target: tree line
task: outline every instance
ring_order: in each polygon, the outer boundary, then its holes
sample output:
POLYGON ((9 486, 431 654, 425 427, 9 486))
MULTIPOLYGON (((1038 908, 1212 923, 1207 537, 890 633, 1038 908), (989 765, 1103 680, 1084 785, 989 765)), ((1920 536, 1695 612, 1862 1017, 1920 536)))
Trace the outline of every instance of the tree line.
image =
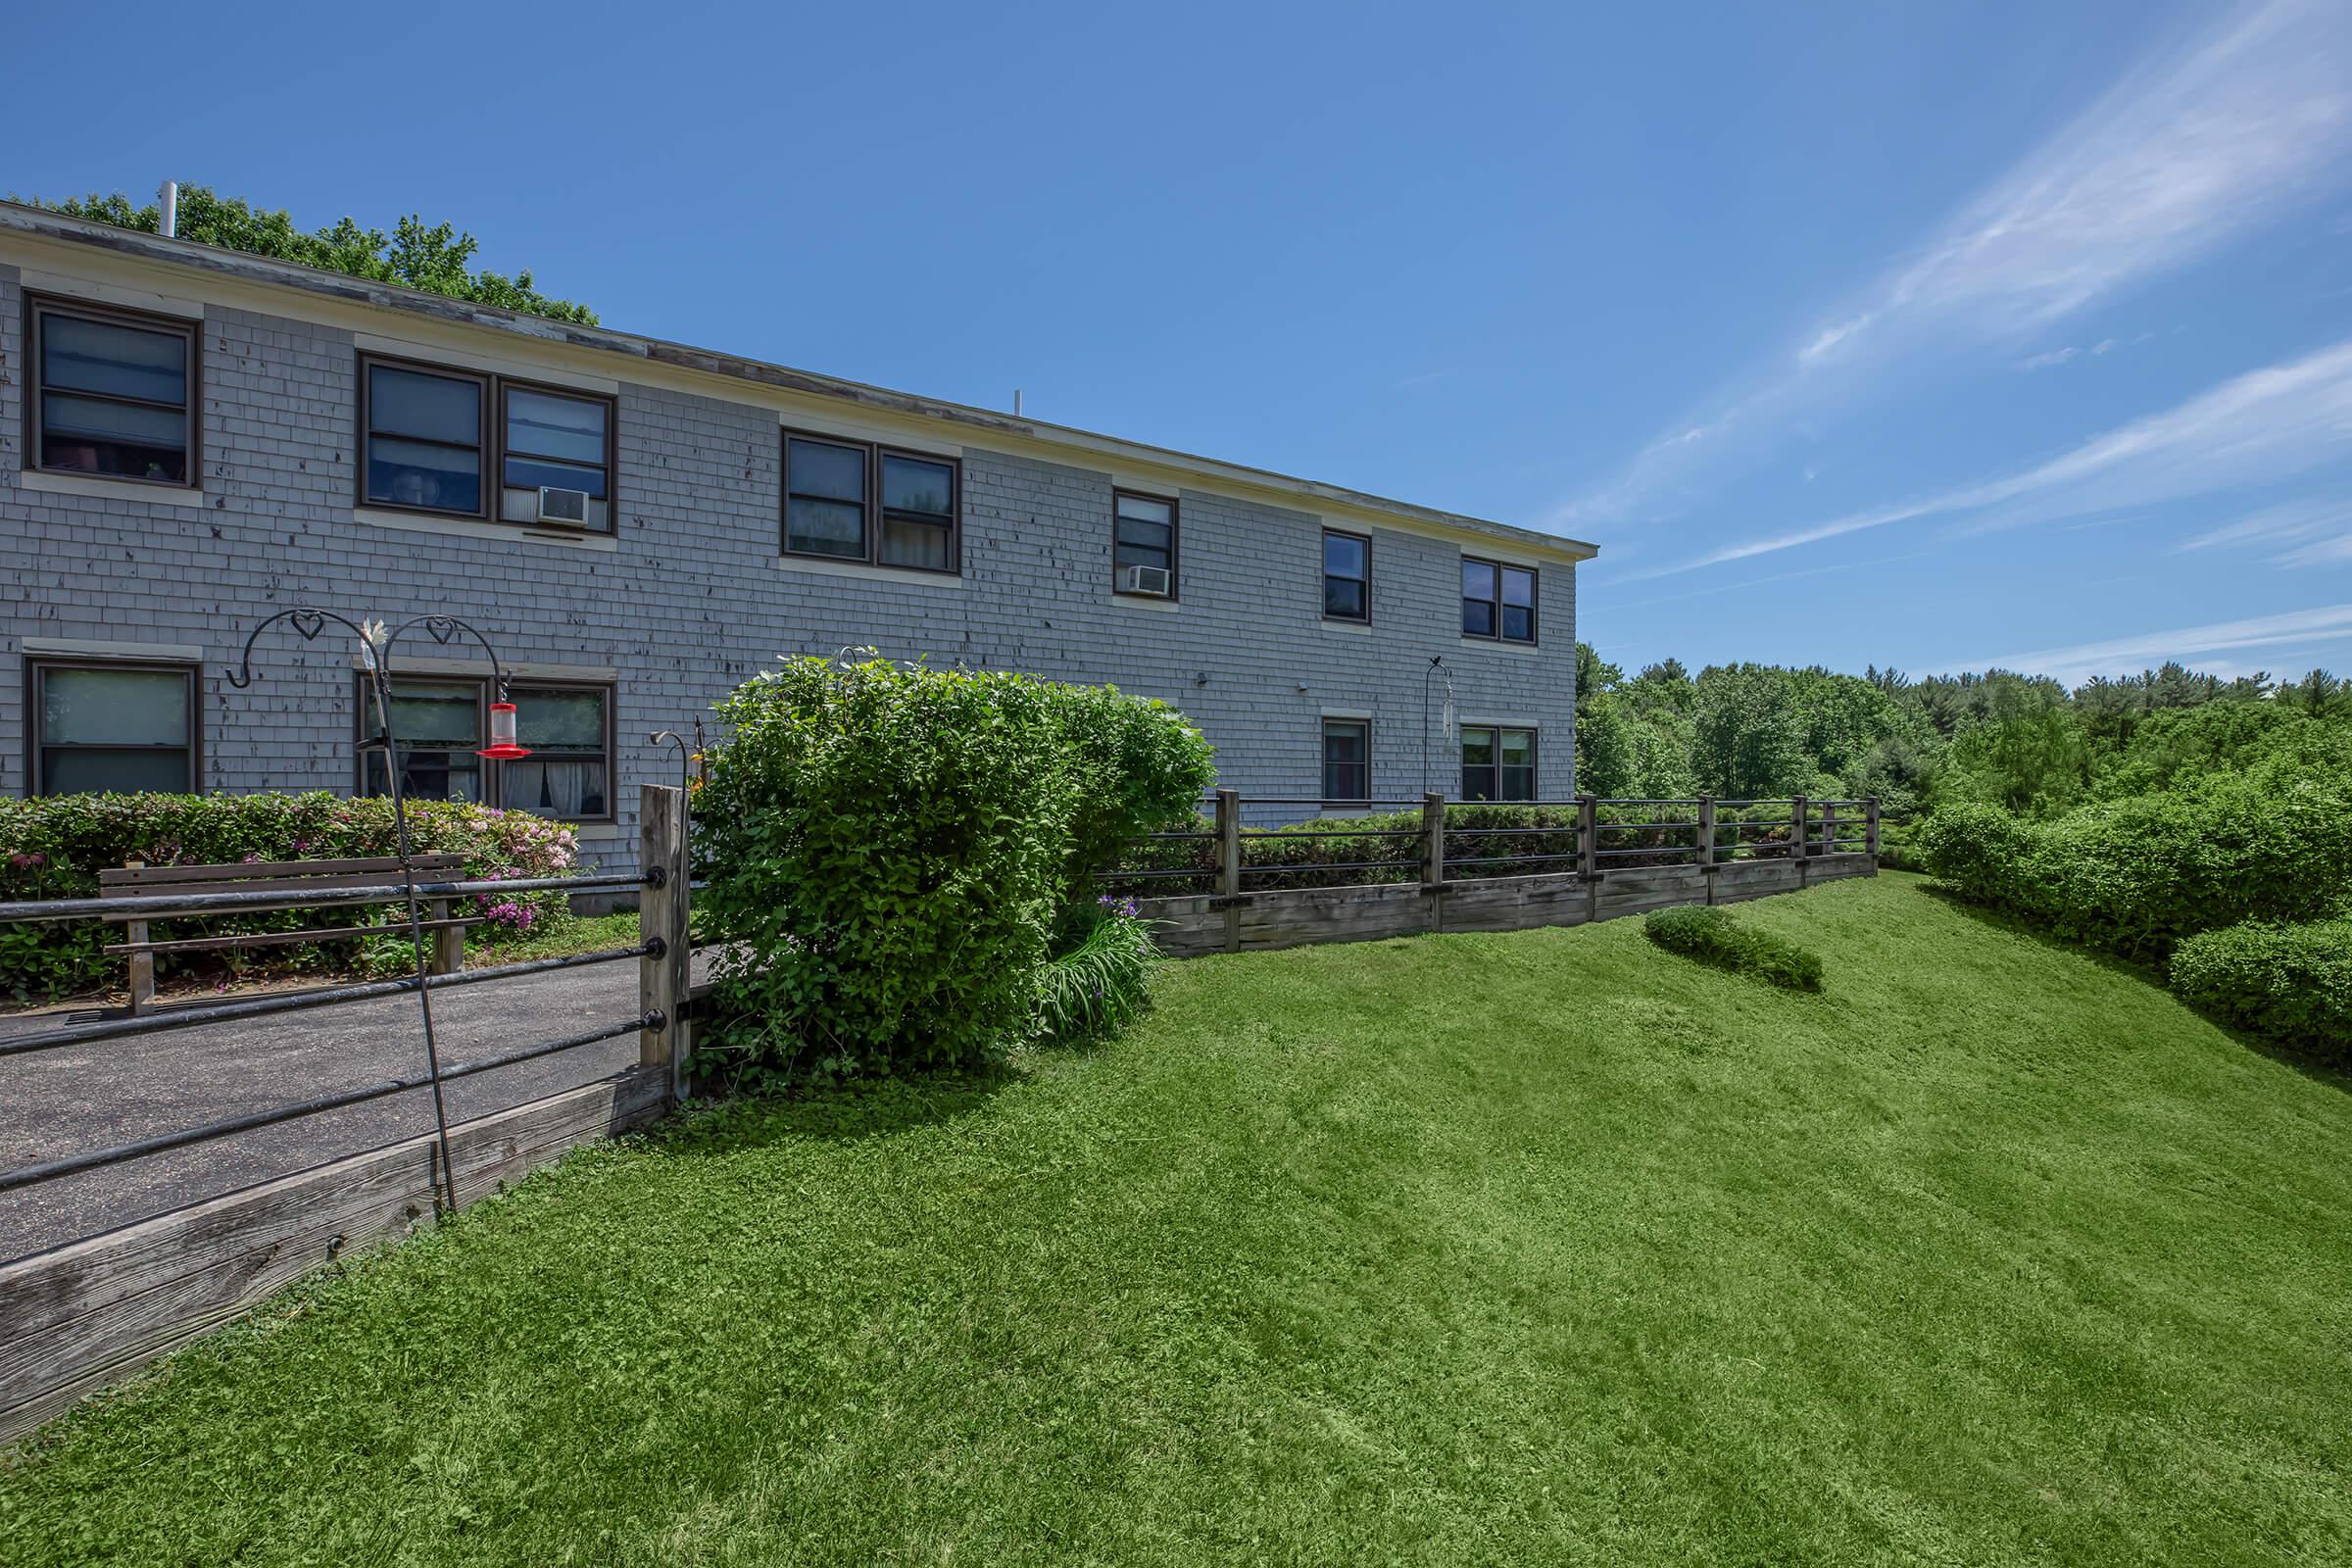
POLYGON ((1631 677, 1581 642, 1577 647, 1577 781, 1580 792, 1607 798, 1682 798, 1704 794, 1731 799, 1881 797, 1887 813, 1900 817, 1951 804, 1980 802, 2031 816, 2056 816, 2091 800, 2164 786, 2167 748, 2197 754, 2272 744, 2282 726, 2352 721, 2352 687, 2322 669, 2295 681, 2275 681, 2265 674, 2228 679, 2172 662, 2123 678, 2097 678, 2072 689, 2055 680, 2002 669, 1916 678, 1875 664, 1860 675, 1749 662, 1710 665, 1693 674, 1675 658, 1647 665, 1631 677), (2165 716, 2211 710, 2190 723, 2165 716))

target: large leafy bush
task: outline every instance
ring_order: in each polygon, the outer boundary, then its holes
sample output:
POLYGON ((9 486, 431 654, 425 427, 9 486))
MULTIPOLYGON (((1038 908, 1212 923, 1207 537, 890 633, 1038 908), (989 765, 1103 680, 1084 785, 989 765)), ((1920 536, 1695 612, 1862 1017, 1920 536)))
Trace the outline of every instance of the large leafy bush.
MULTIPOLYGON (((95 896, 98 871, 135 859, 151 865, 375 858, 397 854, 397 835, 390 800, 342 798, 322 791, 298 794, 213 795, 111 794, 0 800, 0 897, 10 901, 95 896)), ((413 844, 418 851, 460 854, 468 878, 539 878, 568 873, 576 860, 573 829, 534 816, 463 803, 408 802, 413 844)), ((123 981, 123 960, 101 953, 121 928, 77 922, 0 925, 0 989, 21 1000, 70 995, 123 981)), ((331 923, 368 923, 365 910, 261 912, 197 922, 159 922, 150 927, 152 938, 293 929, 331 923)), ((557 893, 481 902, 481 912, 510 904, 516 913, 496 917, 511 927, 543 929, 567 917, 566 898, 557 893)), ((355 944, 338 942, 285 950, 287 960, 327 968, 349 963, 355 944)), ((216 953, 157 956, 158 977, 215 968, 227 960, 216 953)))
POLYGON ((2276 1043, 2328 1061, 2352 1062, 2352 918, 2294 925, 2251 922, 2192 937, 2181 943, 2170 961, 2170 984, 2184 1000, 2276 1043))
POLYGON ((1094 895, 1093 873, 1115 860, 1124 839, 1187 823, 1214 780, 1213 748, 1180 711, 1158 701, 1126 694, 1111 686, 1055 685, 1046 688, 1068 747, 1076 802, 1065 872, 1065 898, 1073 906, 1086 907, 1094 895))
POLYGON ((799 659, 750 681, 719 706, 734 739, 711 757, 697 806, 697 863, 710 882, 697 910, 720 952, 713 973, 726 1067, 752 1079, 981 1066, 1036 1028, 1040 969, 1092 845, 1155 826, 1166 811, 1186 811, 1205 780, 1206 742, 1165 707, 1103 689, 1075 688, 1011 674, 799 659))

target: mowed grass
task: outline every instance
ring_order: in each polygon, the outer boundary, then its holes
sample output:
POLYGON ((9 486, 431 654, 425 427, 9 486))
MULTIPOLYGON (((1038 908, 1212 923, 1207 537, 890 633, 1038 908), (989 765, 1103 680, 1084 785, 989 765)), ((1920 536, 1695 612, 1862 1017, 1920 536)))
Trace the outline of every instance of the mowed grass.
POLYGON ((595 1152, 176 1357, 167 1373, 58 1427, 0 1476, 0 1556, 10 1563, 1174 1563, 2347 1562, 2352 1537, 2352 1095, 2246 1049, 2134 975, 1981 919, 1893 875, 1742 906, 1739 915, 1824 953, 1826 994, 1784 994, 1658 951, 1635 922, 1195 960, 1161 972, 1157 1012, 1112 1046, 1029 1060, 1004 1081, 721 1110, 671 1133, 595 1152))

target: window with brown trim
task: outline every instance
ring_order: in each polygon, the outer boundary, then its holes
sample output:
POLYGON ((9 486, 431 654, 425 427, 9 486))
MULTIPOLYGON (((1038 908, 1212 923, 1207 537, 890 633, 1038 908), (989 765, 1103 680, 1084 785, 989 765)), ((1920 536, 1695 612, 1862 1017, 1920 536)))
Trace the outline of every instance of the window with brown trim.
POLYGON ((1173 600, 1178 597, 1178 503, 1173 499, 1115 489, 1113 518, 1113 593, 1173 600))
POLYGON ((1533 801, 1538 799, 1538 733, 1534 728, 1494 726, 1463 726, 1461 730, 1461 800, 1492 802, 1533 801))
POLYGON ((1322 796, 1327 803, 1362 803, 1370 800, 1371 727, 1370 719, 1326 717, 1322 723, 1322 796))
MULTIPOLYGON (((397 677, 392 683, 392 711, 401 757, 403 793, 413 799, 477 802, 571 821, 612 821, 612 687, 605 684, 514 680, 508 693, 516 708, 516 739, 531 755, 502 761, 481 758, 491 682, 480 677, 397 677)), ((382 750, 368 746, 360 753, 359 793, 372 797, 388 793, 382 750)), ((361 743, 374 741, 383 732, 370 680, 360 678, 361 743)))
POLYGON ((196 793, 198 780, 200 708, 192 665, 105 662, 77 662, 38 660, 29 662, 28 793, 41 796, 110 792, 196 793))
POLYGON ((583 528, 592 532, 611 532, 615 401, 610 397, 502 378, 498 381, 500 453, 500 518, 504 521, 583 528))
POLYGON ((960 464, 956 460, 832 436, 787 431, 782 436, 783 466, 781 547, 786 555, 946 574, 960 572, 960 464))
POLYGON ((359 501, 363 505, 541 527, 612 533, 615 468, 616 401, 610 396, 445 367, 365 355, 359 361, 361 449, 359 501))
POLYGON ((1462 561, 1462 635, 1530 644, 1538 641, 1536 612, 1538 573, 1532 568, 1464 557, 1462 561))
POLYGON ((1323 574, 1323 616, 1328 619, 1358 622, 1370 621, 1370 540, 1367 536, 1327 528, 1322 533, 1323 574))
POLYGON ((193 321, 37 297, 27 300, 35 384, 26 400, 27 449, 31 466, 42 470, 186 487, 196 483, 199 329, 193 321))
POLYGON ((485 456, 488 446, 489 376, 363 356, 361 363, 361 501, 368 505, 476 518, 485 516, 485 456))

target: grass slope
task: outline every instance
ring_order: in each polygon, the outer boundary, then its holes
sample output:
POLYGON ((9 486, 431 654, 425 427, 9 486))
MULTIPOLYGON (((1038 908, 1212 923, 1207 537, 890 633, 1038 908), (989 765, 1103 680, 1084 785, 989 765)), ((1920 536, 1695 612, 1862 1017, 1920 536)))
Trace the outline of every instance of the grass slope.
POLYGON ((1201 959, 1163 971, 1159 1011, 1113 1047, 1034 1060, 1006 1083, 725 1110, 669 1135, 602 1150, 174 1358, 168 1373, 57 1428, 0 1479, 0 1538, 9 1563, 1396 1562, 2319 1562, 2352 1558, 2352 1096, 2244 1049, 2137 977, 1957 910, 1902 876, 1745 906, 1740 914, 1828 957, 1826 996, 1782 995, 1655 950, 1638 923, 1201 959))

